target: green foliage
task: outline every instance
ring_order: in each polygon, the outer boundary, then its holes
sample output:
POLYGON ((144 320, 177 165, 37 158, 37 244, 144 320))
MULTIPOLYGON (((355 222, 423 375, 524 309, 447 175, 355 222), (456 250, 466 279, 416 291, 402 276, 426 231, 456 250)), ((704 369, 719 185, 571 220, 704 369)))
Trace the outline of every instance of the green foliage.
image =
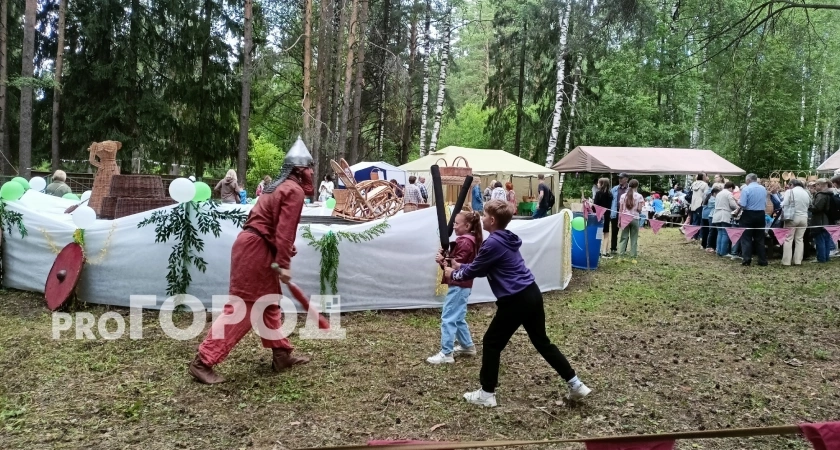
POLYGON ((193 265, 202 272, 206 272, 207 262, 203 257, 199 256, 204 250, 204 242, 200 236, 212 233, 216 239, 221 235, 221 220, 229 220, 236 226, 241 228, 247 218, 247 214, 238 209, 223 212, 218 210, 219 201, 210 200, 200 203, 190 202, 182 203, 167 211, 155 211, 152 216, 140 222, 136 227, 140 228, 150 225, 155 225, 156 243, 165 243, 174 237, 175 243, 169 257, 167 279, 167 295, 173 296, 186 293, 191 281, 189 269, 193 265))
POLYGON ((304 227, 302 237, 308 240, 308 244, 321 252, 320 275, 320 295, 326 295, 327 291, 327 284, 329 284, 332 295, 338 294, 337 283, 339 259, 340 253, 338 247, 339 241, 346 240, 353 243, 359 243, 369 241, 380 235, 384 234, 385 230, 390 227, 386 220, 362 232, 357 233, 342 231, 335 233, 328 231, 324 236, 319 239, 315 239, 309 226, 304 227))
POLYGON ((264 136, 260 136, 253 140, 253 144, 249 152, 249 166, 246 177, 246 186, 249 188, 250 192, 254 192, 257 186, 264 176, 268 175, 273 178, 278 174, 285 156, 284 152, 279 150, 277 146, 263 137, 264 136))
POLYGON ((451 145, 472 148, 487 149, 491 148, 490 138, 485 128, 488 118, 493 113, 492 109, 486 110, 482 110, 479 105, 473 103, 469 103, 459 109, 455 118, 449 118, 445 120, 441 128, 440 137, 438 148, 444 148, 451 145))
POLYGON ((4 228, 11 237, 16 226, 18 232, 23 239, 29 234, 23 222, 22 214, 15 211, 7 211, 5 202, 0 200, 0 233, 4 228))

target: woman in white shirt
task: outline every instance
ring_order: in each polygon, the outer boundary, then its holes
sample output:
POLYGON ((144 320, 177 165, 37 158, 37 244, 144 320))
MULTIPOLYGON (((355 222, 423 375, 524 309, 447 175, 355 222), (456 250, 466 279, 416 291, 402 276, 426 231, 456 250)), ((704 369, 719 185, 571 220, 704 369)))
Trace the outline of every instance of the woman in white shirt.
POLYGON ((334 184, 331 175, 325 175, 324 180, 320 183, 319 192, 319 202, 324 202, 333 196, 334 184))
POLYGON ((619 256, 623 257, 627 251, 628 239, 631 247, 630 255, 632 259, 637 257, 637 245, 640 221, 639 220, 641 212, 645 202, 644 198, 637 191, 639 184, 638 180, 632 179, 628 185, 628 191, 620 197, 618 202, 620 213, 631 215, 633 218, 628 225, 621 230, 619 249, 619 256))
POLYGON ((730 240, 725 228, 731 227, 732 216, 739 208, 738 201, 733 197, 733 192, 736 188, 735 184, 731 181, 725 183, 724 188, 717 194, 715 202, 715 209, 713 210, 711 222, 712 226, 718 228, 717 238, 715 245, 716 254, 719 256, 727 256, 730 251, 730 240))
POLYGON ((501 200, 506 202, 507 198, 506 193, 503 187, 501 182, 497 181, 493 187, 490 196, 490 200, 501 200))

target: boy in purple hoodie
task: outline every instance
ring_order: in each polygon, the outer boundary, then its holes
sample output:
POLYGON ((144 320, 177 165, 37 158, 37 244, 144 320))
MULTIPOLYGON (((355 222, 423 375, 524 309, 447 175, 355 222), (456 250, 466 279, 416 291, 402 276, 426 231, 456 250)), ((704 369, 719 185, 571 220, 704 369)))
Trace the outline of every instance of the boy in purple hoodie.
POLYGON ((497 301, 497 311, 483 338, 483 354, 480 375, 481 389, 463 395, 469 403, 491 407, 496 407, 495 389, 498 381, 500 354, 520 325, 524 327, 533 345, 541 355, 567 383, 569 390, 568 399, 576 401, 584 398, 592 391, 580 381, 566 358, 546 335, 544 306, 542 295, 533 275, 526 266, 519 250, 522 240, 513 233, 505 229, 513 216, 507 204, 500 200, 492 200, 484 205, 483 227, 490 235, 483 243, 474 261, 469 264, 459 264, 453 260, 452 267, 445 268, 446 276, 455 281, 468 280, 486 276, 497 301))

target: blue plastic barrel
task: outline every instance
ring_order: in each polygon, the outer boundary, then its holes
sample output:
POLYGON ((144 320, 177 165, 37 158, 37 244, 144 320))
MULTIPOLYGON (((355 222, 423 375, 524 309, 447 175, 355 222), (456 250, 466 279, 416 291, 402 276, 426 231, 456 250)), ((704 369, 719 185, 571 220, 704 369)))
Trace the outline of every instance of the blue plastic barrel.
MULTIPOLYGON (((595 213, 589 213, 585 230, 578 231, 572 228, 572 249, 571 253, 572 267, 585 270, 592 270, 597 269, 599 263, 601 242, 598 238, 598 231, 603 227, 603 221, 598 221, 595 213), (587 250, 589 255, 587 260, 587 250)), ((573 212, 574 217, 583 217, 583 212, 573 212)), ((606 214, 603 220, 607 220, 606 214)))

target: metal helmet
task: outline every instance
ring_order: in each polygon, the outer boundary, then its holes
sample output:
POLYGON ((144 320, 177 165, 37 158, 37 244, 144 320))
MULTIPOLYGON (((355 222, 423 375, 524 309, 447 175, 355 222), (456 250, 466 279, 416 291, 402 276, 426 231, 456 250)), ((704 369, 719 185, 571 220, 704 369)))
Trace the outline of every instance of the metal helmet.
POLYGON ((283 181, 285 181, 296 167, 300 167, 309 168, 314 167, 314 160, 311 154, 299 135, 298 138, 285 157, 279 173, 275 180, 266 187, 262 192, 269 193, 273 192, 283 181))

